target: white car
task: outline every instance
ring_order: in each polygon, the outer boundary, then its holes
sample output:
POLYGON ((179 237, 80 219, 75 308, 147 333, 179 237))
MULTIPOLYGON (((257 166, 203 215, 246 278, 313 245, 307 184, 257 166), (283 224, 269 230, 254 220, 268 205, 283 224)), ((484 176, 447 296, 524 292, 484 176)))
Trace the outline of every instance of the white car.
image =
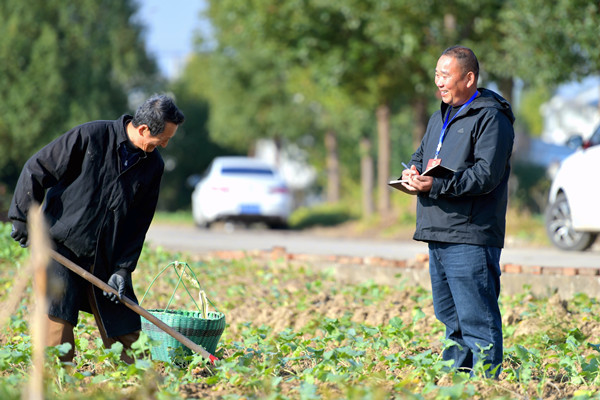
POLYGON ((259 222, 265 223, 271 228, 286 228, 293 203, 292 195, 285 182, 274 167, 263 161, 254 158, 238 156, 215 157, 192 193, 192 211, 195 224, 201 227, 209 227, 212 223, 217 221, 250 223, 259 222))
POLYGON ((600 200, 600 181, 597 174, 597 163, 600 163, 600 126, 588 141, 584 143, 579 136, 571 141, 581 146, 576 152, 564 159, 554 177, 550 188, 548 205, 546 211, 546 230, 550 239, 555 246, 564 250, 582 251, 591 247, 600 231, 600 208, 597 204, 600 200))

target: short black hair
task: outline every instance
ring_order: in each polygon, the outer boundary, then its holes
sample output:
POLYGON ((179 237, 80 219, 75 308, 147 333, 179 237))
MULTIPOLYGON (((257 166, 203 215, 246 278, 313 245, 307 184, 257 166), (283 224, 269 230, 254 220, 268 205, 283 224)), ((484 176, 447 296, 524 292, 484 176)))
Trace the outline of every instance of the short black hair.
POLYGON ((448 56, 456 59, 458 62, 462 70, 464 76, 469 72, 473 72, 475 76, 475 82, 477 82, 479 74, 479 64, 477 58, 472 50, 466 47, 458 45, 450 47, 443 51, 442 56, 448 56))
POLYGON ((166 95, 154 95, 147 99, 136 111, 132 121, 133 126, 137 127, 143 124, 147 125, 152 136, 160 135, 164 130, 166 122, 170 122, 179 125, 183 123, 185 119, 184 115, 176 106, 172 98, 166 95))

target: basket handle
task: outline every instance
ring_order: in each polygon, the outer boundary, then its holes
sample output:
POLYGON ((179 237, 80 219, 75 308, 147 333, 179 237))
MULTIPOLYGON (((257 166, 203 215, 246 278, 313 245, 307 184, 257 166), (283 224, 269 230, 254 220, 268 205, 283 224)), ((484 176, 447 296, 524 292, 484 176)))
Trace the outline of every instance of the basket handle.
POLYGON ((192 300, 194 304, 200 313, 206 318, 206 314, 202 312, 207 308, 204 299, 206 299, 213 307, 217 312, 218 310, 217 308, 205 295, 199 297, 203 304, 202 310, 198 305, 194 299, 187 286, 183 280, 183 276, 186 274, 186 270, 190 271, 193 278, 201 291, 201 295, 203 292, 201 289, 202 287, 195 273, 187 263, 178 261, 175 261, 170 263, 161 270, 154 278, 148 287, 143 296, 139 304, 141 305, 146 296, 150 289, 158 278, 168 268, 172 266, 179 278, 176 286, 166 306, 165 311, 169 308, 178 287, 181 283, 192 300), (180 273, 177 268, 179 265, 183 265, 184 267, 182 272, 180 273))

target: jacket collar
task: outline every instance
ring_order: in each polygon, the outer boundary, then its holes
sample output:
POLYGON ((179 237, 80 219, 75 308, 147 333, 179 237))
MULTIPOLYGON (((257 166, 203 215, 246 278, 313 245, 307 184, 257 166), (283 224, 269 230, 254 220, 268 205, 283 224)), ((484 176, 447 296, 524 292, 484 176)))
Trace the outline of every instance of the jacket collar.
POLYGON ((134 118, 130 115, 124 113, 116 122, 116 130, 118 138, 117 143, 119 146, 124 143, 128 143, 131 147, 133 146, 127 134, 126 128, 127 124, 134 118))

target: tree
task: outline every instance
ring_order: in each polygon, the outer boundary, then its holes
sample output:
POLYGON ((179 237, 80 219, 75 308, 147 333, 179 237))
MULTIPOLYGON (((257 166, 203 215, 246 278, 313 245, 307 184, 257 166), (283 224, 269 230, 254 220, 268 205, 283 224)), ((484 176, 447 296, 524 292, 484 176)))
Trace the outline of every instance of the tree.
MULTIPOLYGON (((390 106, 399 95, 413 93, 414 85, 410 78, 415 55, 421 52, 418 39, 423 33, 420 22, 432 17, 432 8, 420 1, 407 2, 398 0, 384 3, 375 0, 359 2, 349 0, 334 2, 314 0, 274 2, 267 0, 256 0, 251 2, 212 1, 209 14, 217 28, 216 36, 222 53, 228 54, 234 71, 239 71, 241 65, 262 54, 277 68, 270 70, 269 82, 273 88, 281 81, 277 77, 294 67, 313 70, 323 93, 328 90, 340 91, 350 98, 361 108, 370 108, 378 118, 378 187, 381 212, 388 212, 390 207, 388 186, 390 157, 389 118, 391 113, 390 106)), ((261 76, 265 73, 263 68, 245 69, 249 72, 261 76)), ((237 77, 236 82, 252 82, 253 78, 241 79, 237 77)), ((257 85, 248 85, 245 89, 252 87, 256 89, 257 85)), ((334 131, 326 128, 325 133, 334 131)))
POLYGON ((17 0, 0 1, 0 58, 5 61, 0 64, 0 106, 3 111, 0 123, 0 181, 12 186, 15 182, 23 162, 36 150, 74 125, 95 119, 115 118, 128 109, 128 93, 145 88, 156 71, 155 63, 146 55, 141 35, 142 27, 131 19, 137 9, 133 0, 83 0, 75 3, 56 0, 33 0, 25 2, 17 0))
POLYGON ((514 76, 518 76, 530 84, 554 85, 596 73, 600 70, 600 55, 597 48, 597 41, 600 34, 600 5, 597 1, 581 0, 559 0, 549 7, 542 0, 510 0, 500 14, 500 26, 504 37, 501 48, 508 58, 503 61, 501 66, 514 76))
MULTIPOLYGON (((356 174, 352 175, 354 171, 352 167, 357 157, 362 156, 358 144, 370 122, 366 110, 362 108, 344 91, 338 86, 332 84, 323 79, 317 68, 309 65, 298 65, 290 71, 290 82, 287 88, 294 96, 307 104, 312 113, 314 129, 312 133, 316 140, 322 141, 324 148, 324 152, 312 151, 313 155, 319 155, 315 163, 325 171, 326 200, 332 204, 341 200, 344 181, 355 187, 356 183, 356 174)), ((369 185, 369 192, 374 188, 369 185)))
POLYGON ((166 163, 166 168, 162 183, 159 205, 160 209, 173 210, 185 209, 189 207, 193 187, 189 184, 194 182, 193 176, 202 174, 215 156, 230 154, 232 151, 216 144, 210 139, 207 127, 210 107, 206 97, 206 89, 209 77, 205 73, 210 63, 210 54, 198 53, 189 60, 182 74, 172 85, 172 90, 177 102, 178 107, 183 111, 186 117, 185 123, 181 125, 167 148, 161 151, 166 163))
POLYGON ((326 154, 326 184, 328 201, 339 201, 341 184, 338 151, 339 141, 337 131, 360 131, 360 127, 349 123, 357 120, 348 114, 353 108, 335 86, 323 84, 314 68, 297 62, 296 50, 277 37, 277 31, 292 11, 292 2, 277 3, 261 1, 243 2, 220 1, 211 3, 209 13, 216 28, 216 37, 219 44, 211 57, 213 64, 208 70, 211 77, 209 87, 211 107, 210 129, 213 137, 220 143, 238 148, 251 148, 257 138, 270 137, 277 143, 297 140, 308 135, 321 138, 328 150, 326 154), (347 107, 340 107, 342 103, 347 107))
POLYGON ((287 90, 290 66, 279 48, 272 46, 272 42, 263 40, 263 19, 271 8, 277 8, 273 3, 269 8, 266 1, 242 2, 227 0, 225 1, 211 1, 208 13, 214 27, 214 35, 218 44, 211 57, 211 64, 206 72, 210 77, 207 93, 211 106, 210 131, 214 140, 223 145, 231 146, 239 150, 251 148, 256 139, 265 137, 272 138, 279 144, 284 137, 294 139, 311 130, 312 122, 310 111, 287 90))

